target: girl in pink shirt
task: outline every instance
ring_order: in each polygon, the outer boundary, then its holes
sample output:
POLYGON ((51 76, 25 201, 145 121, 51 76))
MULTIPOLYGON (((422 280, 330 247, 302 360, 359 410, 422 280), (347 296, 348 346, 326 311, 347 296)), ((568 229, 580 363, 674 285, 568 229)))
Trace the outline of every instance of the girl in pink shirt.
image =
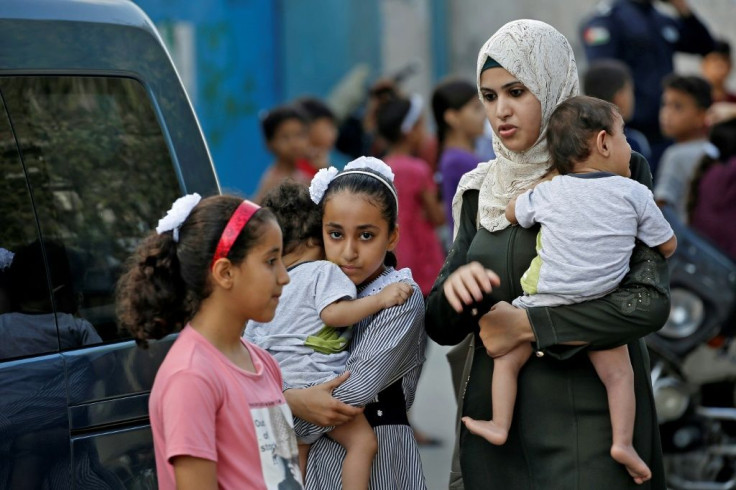
POLYGON ((266 352, 240 338, 247 320, 267 322, 273 318, 283 286, 290 281, 282 261, 282 233, 272 213, 250 202, 231 196, 215 196, 201 200, 198 194, 192 194, 179 199, 153 233, 140 244, 118 286, 118 313, 121 325, 127 328, 141 345, 147 346, 148 341, 181 330, 155 377, 149 405, 159 484, 160 489, 302 489, 292 417, 281 391, 282 380, 278 365, 266 352))

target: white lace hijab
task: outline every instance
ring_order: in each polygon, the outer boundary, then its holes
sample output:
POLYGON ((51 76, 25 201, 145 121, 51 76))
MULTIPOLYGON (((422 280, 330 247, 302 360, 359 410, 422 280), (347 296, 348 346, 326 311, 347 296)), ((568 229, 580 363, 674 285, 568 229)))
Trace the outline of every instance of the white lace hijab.
POLYGON ((479 164, 477 168, 462 177, 452 203, 453 216, 455 224, 454 236, 458 230, 463 195, 466 190, 479 189, 478 226, 491 231, 502 230, 510 225, 504 214, 506 206, 511 199, 534 184, 546 173, 550 159, 546 142, 546 131, 549 118, 555 107, 565 100, 579 93, 578 73, 572 48, 566 38, 550 25, 539 21, 525 19, 509 22, 497 31, 480 50, 477 63, 477 83, 479 87, 482 68, 490 56, 534 94, 541 103, 542 121, 540 136, 531 148, 522 152, 514 152, 505 147, 498 136, 494 134, 493 143, 496 159, 479 164))

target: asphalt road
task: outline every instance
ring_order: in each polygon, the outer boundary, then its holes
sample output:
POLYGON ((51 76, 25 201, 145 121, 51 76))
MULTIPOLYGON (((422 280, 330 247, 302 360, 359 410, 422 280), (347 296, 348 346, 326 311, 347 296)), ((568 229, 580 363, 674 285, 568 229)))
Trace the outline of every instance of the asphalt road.
POLYGON ((442 444, 438 446, 420 446, 420 451, 427 484, 428 490, 446 490, 448 486, 448 481, 454 436, 454 423, 456 412, 456 405, 452 390, 450 371, 445 356, 450 347, 440 346, 429 340, 427 359, 419 383, 414 406, 410 412, 410 419, 413 426, 418 430, 427 435, 441 440, 442 444))

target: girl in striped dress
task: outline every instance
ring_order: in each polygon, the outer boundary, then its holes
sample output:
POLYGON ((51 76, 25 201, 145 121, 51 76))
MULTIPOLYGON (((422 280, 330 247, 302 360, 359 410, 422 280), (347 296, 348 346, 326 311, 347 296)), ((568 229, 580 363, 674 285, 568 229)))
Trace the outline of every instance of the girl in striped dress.
MULTIPOLYGON (((317 433, 326 433, 331 425, 342 423, 359 413, 361 409, 376 433, 378 449, 371 471, 370 487, 375 490, 420 490, 426 488, 417 445, 407 419, 406 411, 412 404, 424 356, 426 337, 423 326, 424 306, 422 296, 408 269, 395 270, 395 257, 392 252, 400 238, 397 224, 398 202, 390 168, 375 158, 360 157, 339 174, 335 168, 321 170, 313 180, 310 192, 322 211, 324 249, 327 259, 337 264, 358 288, 358 298, 375 294, 388 285, 399 281, 410 282, 415 291, 406 303, 380 311, 356 324, 346 367, 346 374, 328 383, 301 389, 289 389, 284 392, 287 400, 297 418, 295 430, 301 438, 317 433)), ((307 465, 306 488, 310 490, 331 490, 340 488, 340 471, 345 452, 341 446, 328 438, 322 437, 311 446, 307 465)))

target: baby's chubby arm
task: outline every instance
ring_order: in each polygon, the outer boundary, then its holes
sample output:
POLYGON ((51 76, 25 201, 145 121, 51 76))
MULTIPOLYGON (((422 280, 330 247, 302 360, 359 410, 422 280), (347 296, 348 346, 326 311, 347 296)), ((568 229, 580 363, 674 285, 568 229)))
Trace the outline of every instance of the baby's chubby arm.
POLYGON ((369 316, 375 314, 384 309, 394 306, 404 304, 412 294, 414 289, 408 283, 398 282, 387 286, 377 294, 353 300, 343 300, 337 301, 323 308, 319 316, 325 324, 331 327, 346 327, 352 325, 369 316))
POLYGON ((510 200, 506 207, 505 212, 505 216, 508 221, 512 224, 518 224, 515 213, 516 202, 518 197, 518 195, 510 200))
MULTIPOLYGON (((520 224, 516 215, 516 206, 518 198, 525 195, 525 194, 534 189, 540 184, 550 180, 560 174, 556 170, 552 169, 545 174, 542 179, 541 179, 525 191, 520 193, 520 194, 510 200, 506 207, 505 212, 505 216, 508 221, 512 224, 520 224)), ((529 225, 524 227, 531 226, 529 225)))
POLYGON ((666 258, 671 257, 674 253, 677 247, 677 240, 675 235, 673 234, 671 238, 665 242, 657 246, 657 248, 662 255, 666 258))

